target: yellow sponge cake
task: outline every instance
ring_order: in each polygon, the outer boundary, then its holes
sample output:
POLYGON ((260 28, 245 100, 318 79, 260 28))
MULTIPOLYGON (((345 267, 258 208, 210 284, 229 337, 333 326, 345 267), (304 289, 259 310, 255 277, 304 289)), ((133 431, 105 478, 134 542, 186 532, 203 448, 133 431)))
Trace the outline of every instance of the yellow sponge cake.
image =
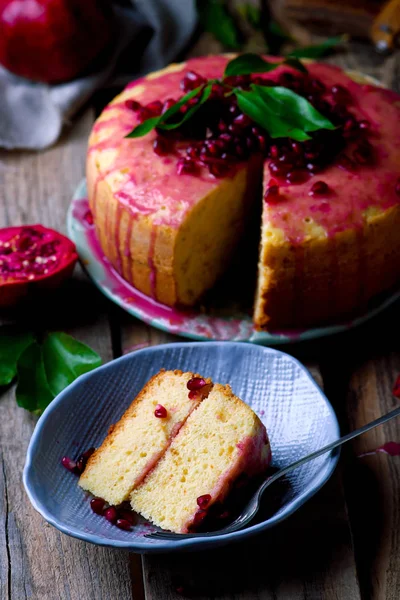
POLYGON ((271 456, 270 447, 265 427, 252 409, 233 394, 229 386, 215 384, 209 395, 189 417, 161 459, 140 486, 136 487, 131 494, 131 505, 133 509, 160 527, 179 533, 187 532, 192 525, 197 526, 207 514, 207 510, 216 502, 223 502, 236 479, 243 473, 250 477, 264 472, 268 467, 271 456))
POLYGON ((84 472, 79 479, 79 486, 95 495, 102 498, 112 505, 117 505, 128 499, 131 492, 139 485, 161 457, 188 417, 212 387, 211 381, 193 373, 185 373, 177 371, 161 371, 148 382, 120 419, 117 424, 111 427, 109 433, 102 444, 89 459, 84 472), (199 391, 189 392, 187 385, 192 380, 199 391))

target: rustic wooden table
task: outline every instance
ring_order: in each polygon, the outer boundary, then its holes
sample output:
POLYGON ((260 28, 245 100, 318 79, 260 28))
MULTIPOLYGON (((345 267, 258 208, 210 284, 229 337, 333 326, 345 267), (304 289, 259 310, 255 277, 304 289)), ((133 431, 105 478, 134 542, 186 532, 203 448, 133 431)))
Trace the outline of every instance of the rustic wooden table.
MULTIPOLYGON (((37 419, 16 405, 12 388, 0 397, 0 597, 11 600, 115 600, 172 600, 182 597, 177 589, 182 587, 199 599, 266 600, 334 599, 347 600, 397 600, 400 596, 400 460, 381 453, 361 458, 357 455, 390 440, 400 441, 400 421, 392 422, 364 436, 345 449, 336 473, 324 488, 290 519, 275 529, 246 543, 210 552, 153 556, 141 556, 94 546, 63 535, 44 521, 31 507, 22 486, 22 473, 27 446, 37 419)), ((324 340, 285 348, 305 363, 335 406, 343 432, 360 426, 394 407, 397 401, 391 396, 392 383, 400 369, 400 330, 397 305, 358 330, 324 340)), ((70 125, 56 147, 40 153, 0 153, 0 226, 38 222, 64 231, 67 208, 75 187, 83 176, 87 138, 95 115, 94 107, 88 107, 70 125)), ((70 292, 37 319, 43 327, 64 330, 91 345, 108 361, 143 344, 153 345, 172 341, 173 337, 155 330, 128 316, 104 299, 82 273, 78 273, 69 287, 70 292)), ((352 45, 349 53, 333 57, 330 61, 376 76, 399 91, 400 54, 382 58, 366 47, 352 45)), ((202 54, 219 49, 205 36, 191 53, 202 54)), ((27 322, 37 315, 26 314, 27 322)))

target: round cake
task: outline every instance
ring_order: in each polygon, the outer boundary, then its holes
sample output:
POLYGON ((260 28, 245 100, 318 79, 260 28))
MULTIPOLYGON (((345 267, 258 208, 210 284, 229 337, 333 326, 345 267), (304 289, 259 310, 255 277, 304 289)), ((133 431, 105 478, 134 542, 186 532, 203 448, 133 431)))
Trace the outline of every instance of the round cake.
MULTIPOLYGON (((167 306, 194 306, 224 273, 246 232, 260 239, 257 286, 255 295, 254 324, 259 329, 311 326, 358 313, 373 298, 397 285, 400 275, 400 157, 400 96, 328 64, 310 63, 304 73, 285 63, 270 72, 223 77, 230 55, 195 58, 154 73, 131 84, 106 107, 94 125, 89 141, 87 164, 88 195, 99 243, 112 266, 137 289, 167 306), (294 91, 331 123, 332 127, 318 129, 300 139, 295 136, 270 134, 240 108, 235 94, 227 94, 223 84, 245 92, 251 88, 294 91), (178 110, 181 118, 198 102, 202 104, 195 115, 171 130, 153 129, 139 137, 127 137, 138 125, 163 114, 191 90, 201 90, 178 110), (261 213, 261 233, 253 228, 254 216, 261 213), (211 79, 209 97, 200 94, 211 79)), ((278 117, 272 116, 274 131, 278 117)))

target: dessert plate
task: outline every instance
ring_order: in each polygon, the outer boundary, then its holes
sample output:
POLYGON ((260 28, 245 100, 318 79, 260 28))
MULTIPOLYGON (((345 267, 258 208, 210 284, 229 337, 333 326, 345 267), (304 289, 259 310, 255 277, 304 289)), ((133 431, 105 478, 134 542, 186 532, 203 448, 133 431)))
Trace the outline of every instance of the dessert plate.
POLYGON ((68 212, 67 228, 69 237, 75 242, 82 265, 94 283, 107 297, 129 313, 141 320, 159 329, 196 340, 221 340, 244 341, 268 345, 275 345, 311 339, 342 332, 361 324, 379 313, 400 297, 400 290, 374 304, 370 309, 354 319, 325 326, 311 328, 264 332, 259 332, 254 329, 251 317, 239 304, 224 303, 224 293, 222 288, 220 296, 216 293, 205 309, 194 309, 185 311, 160 304, 138 291, 120 276, 105 257, 100 247, 91 221, 87 197, 86 182, 82 181, 76 191, 68 212))
POLYGON ((256 345, 231 342, 196 343, 192 342, 161 345, 140 350, 124 356, 80 377, 60 394, 47 408, 38 422, 29 445, 23 479, 26 490, 33 506, 47 521, 64 533, 95 544, 128 549, 135 552, 144 553, 210 548, 246 538, 275 526, 294 512, 328 480, 338 461, 338 453, 328 454, 304 465, 290 474, 282 488, 276 487, 273 503, 268 499, 258 521, 243 530, 210 538, 199 538, 168 541, 149 538, 145 535, 158 529, 142 519, 129 531, 122 531, 91 511, 89 497, 77 484, 77 477, 61 466, 62 455, 76 457, 90 447, 98 447, 104 438, 110 425, 117 421, 138 392, 151 377, 162 368, 192 370, 211 377, 218 382, 230 384, 234 392, 251 406, 266 426, 270 437, 274 467, 281 468, 339 438, 339 426, 332 407, 307 370, 294 358, 277 350, 256 345))

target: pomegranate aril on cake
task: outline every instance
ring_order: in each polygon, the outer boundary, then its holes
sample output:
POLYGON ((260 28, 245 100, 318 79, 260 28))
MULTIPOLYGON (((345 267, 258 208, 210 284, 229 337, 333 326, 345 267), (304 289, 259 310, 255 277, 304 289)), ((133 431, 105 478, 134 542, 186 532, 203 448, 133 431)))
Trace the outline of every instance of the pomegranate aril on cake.
POLYGON ((89 200, 101 246, 114 267, 143 293, 168 306, 194 307, 220 278, 247 230, 252 217, 262 205, 261 241, 253 321, 257 330, 315 325, 358 313, 362 296, 365 302, 398 284, 400 272, 400 242, 395 234, 399 199, 397 156, 399 133, 399 97, 391 91, 355 80, 333 65, 280 61, 247 54, 231 60, 223 56, 199 57, 131 84, 100 117, 91 135, 88 157, 89 200), (367 240, 377 231, 380 252, 367 253, 368 264, 363 270, 354 268, 360 252, 361 231, 367 240), (109 196, 115 199, 114 213, 104 218, 109 196), (344 239, 344 231, 351 238, 350 261, 344 239), (335 263, 341 264, 340 277, 336 277, 335 263), (133 239, 126 241, 126 222, 133 239), (374 275, 381 271, 386 274, 377 281, 374 275), (257 182, 263 177, 262 197, 257 182))

